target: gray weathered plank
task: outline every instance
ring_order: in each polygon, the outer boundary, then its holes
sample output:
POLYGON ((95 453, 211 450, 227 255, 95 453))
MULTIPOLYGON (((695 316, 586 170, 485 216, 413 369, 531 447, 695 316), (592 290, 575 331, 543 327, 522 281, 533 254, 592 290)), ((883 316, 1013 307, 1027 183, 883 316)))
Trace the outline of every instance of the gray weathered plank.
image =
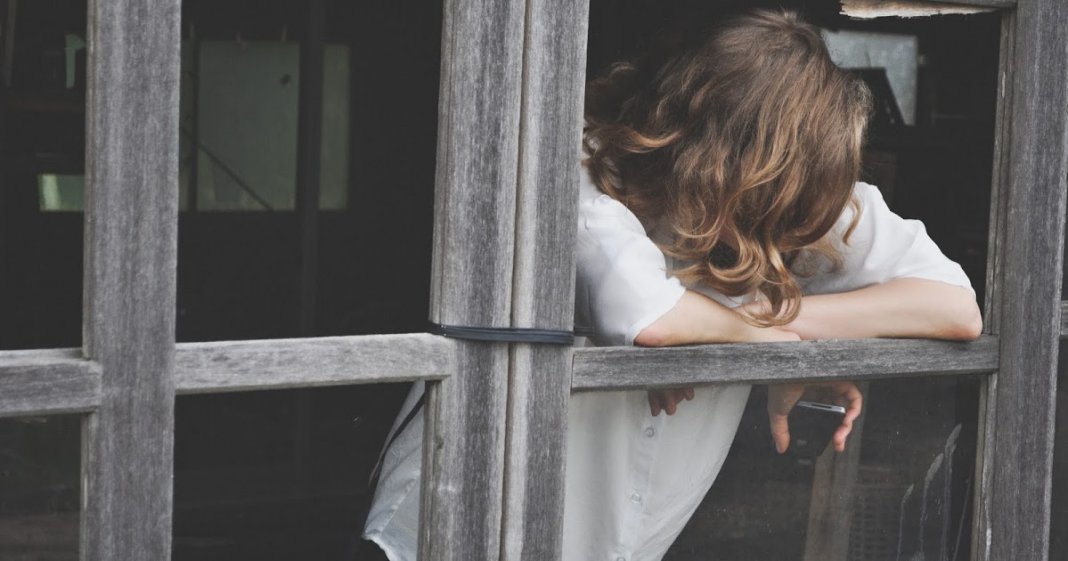
MULTIPOLYGON (((580 162, 588 7, 588 0, 528 0, 526 14, 516 234, 511 325, 570 331, 573 325, 576 216, 580 162)), ((517 344, 512 346, 509 385, 508 429, 501 560, 549 561, 560 558, 564 493, 565 434, 571 375, 571 348, 566 346, 517 344)))
POLYGON ((993 427, 993 452, 987 518, 981 518, 981 559, 998 560, 1038 561, 1048 559, 1051 483, 1057 358, 1060 327, 1061 282, 1066 192, 1068 188, 1068 19, 1068 4, 1060 0, 1034 0, 1020 3, 1016 11, 1012 59, 1010 151, 1006 184, 1001 186, 1005 209, 1001 244, 996 249, 1000 263, 999 317, 1000 363, 996 381, 996 407, 986 425, 993 427))
MULTIPOLYGON (((435 202, 435 226, 430 319, 436 323, 484 327, 507 327, 511 325, 512 279, 525 2, 521 0, 447 0, 444 5, 435 202)), ((507 343, 458 342, 456 375, 436 384, 429 384, 424 446, 420 554, 423 561, 493 559, 500 557, 508 366, 507 343)))
POLYGON ((655 388, 710 383, 765 383, 792 380, 866 379, 928 375, 961 375, 993 372, 998 366, 997 337, 984 336, 975 342, 961 343, 927 340, 894 339, 832 340, 779 343, 733 344, 659 348, 622 347, 575 349, 572 391, 655 388))
POLYGON ((99 403, 101 395, 99 366, 89 360, 84 360, 80 349, 60 349, 56 350, 0 351, 0 417, 24 415, 40 415, 92 411, 99 403))
MULTIPOLYGON (((995 146, 992 176, 984 318, 984 332, 994 334, 999 332, 1002 293, 1001 268, 1002 249, 1005 232, 1004 227, 1011 158, 1012 97, 1014 76, 1015 11, 1008 11, 1002 15, 999 51, 999 74, 995 129, 995 146)), ((971 550, 976 561, 989 561, 986 538, 991 513, 990 492, 993 465, 997 375, 985 377, 980 387, 975 475, 974 523, 972 527, 971 550)))
POLYGON ((326 386, 331 385, 397 382, 420 380, 440 380, 450 375, 455 369, 456 342, 439 336, 424 334, 400 334, 244 341, 232 341, 201 343, 184 343, 177 345, 175 364, 175 382, 177 393, 184 394, 326 386))
POLYGON ((99 409, 87 417, 83 439, 83 488, 81 560, 92 561, 147 559, 166 561, 171 553, 174 400, 173 381, 176 246, 178 191, 179 0, 90 0, 88 11, 88 44, 85 263, 83 341, 85 356, 102 365, 102 397, 99 409))

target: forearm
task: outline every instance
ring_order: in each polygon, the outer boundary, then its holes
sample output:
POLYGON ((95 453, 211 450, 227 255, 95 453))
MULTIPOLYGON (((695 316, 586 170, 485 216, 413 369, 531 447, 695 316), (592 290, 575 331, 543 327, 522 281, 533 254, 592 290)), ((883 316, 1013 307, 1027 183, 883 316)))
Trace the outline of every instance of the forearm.
POLYGON ((737 312, 699 293, 687 290, 679 301, 671 310, 641 331, 634 339, 634 345, 655 347, 710 343, 762 342, 790 340, 797 337, 793 334, 777 328, 762 328, 751 325, 737 312))
POLYGON ((798 318, 783 328, 798 334, 803 339, 814 339, 888 337, 917 337, 956 340, 974 340, 981 332, 982 320, 973 295, 968 289, 935 281, 913 278, 900 278, 884 283, 845 293, 807 296, 803 298, 798 318))

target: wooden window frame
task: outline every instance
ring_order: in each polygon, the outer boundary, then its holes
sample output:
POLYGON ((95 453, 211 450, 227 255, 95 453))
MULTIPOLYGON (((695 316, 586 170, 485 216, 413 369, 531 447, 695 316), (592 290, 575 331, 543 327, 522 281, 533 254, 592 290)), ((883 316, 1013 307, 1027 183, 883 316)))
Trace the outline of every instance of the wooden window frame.
MULTIPOLYGON (((169 559, 171 548, 174 395, 179 394, 427 380, 421 559, 559 559, 561 546, 565 425, 569 392, 709 383, 881 378, 894 376, 983 374, 973 560, 1047 560, 1058 339, 1068 336, 1068 302, 1061 303, 1068 141, 1068 6, 1056 0, 974 0, 963 3, 999 8, 1003 20, 984 336, 972 343, 907 340, 834 341, 657 349, 623 348, 575 349, 549 345, 474 342, 417 334, 175 344, 179 42, 180 0, 89 0, 84 348, 0 352, 0 416, 84 413, 81 559, 169 559)), ((431 320, 440 324, 569 329, 573 312, 575 209, 589 0, 446 0, 443 33, 431 320)))

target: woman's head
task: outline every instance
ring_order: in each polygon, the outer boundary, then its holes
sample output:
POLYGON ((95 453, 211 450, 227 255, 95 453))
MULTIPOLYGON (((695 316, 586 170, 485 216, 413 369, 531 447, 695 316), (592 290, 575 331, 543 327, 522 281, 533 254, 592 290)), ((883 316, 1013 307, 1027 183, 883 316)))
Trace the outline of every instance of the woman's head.
POLYGON ((862 82, 833 65, 819 32, 790 12, 755 11, 727 20, 712 28, 701 43, 674 56, 654 68, 632 63, 615 64, 606 76, 589 84, 584 138, 589 157, 586 164, 598 188, 627 205, 643 219, 656 220, 674 236, 664 250, 688 264, 674 272, 684 280, 706 284, 726 294, 737 295, 761 290, 771 302, 771 312, 755 319, 762 324, 783 324, 796 317, 800 290, 789 269, 790 262, 803 247, 830 252, 824 238, 851 200, 852 188, 859 174, 864 130, 870 109, 870 95, 862 82))

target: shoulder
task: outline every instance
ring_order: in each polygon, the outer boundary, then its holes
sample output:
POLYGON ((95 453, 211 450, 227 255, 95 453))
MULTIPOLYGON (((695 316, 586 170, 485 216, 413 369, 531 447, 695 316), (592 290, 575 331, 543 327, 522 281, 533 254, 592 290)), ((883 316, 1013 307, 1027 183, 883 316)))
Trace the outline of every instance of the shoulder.
POLYGON ((581 166, 579 181, 578 216, 580 233, 585 230, 605 227, 620 228, 637 233, 646 234, 645 228, 637 217, 624 205, 601 191, 593 182, 585 166, 581 166))

